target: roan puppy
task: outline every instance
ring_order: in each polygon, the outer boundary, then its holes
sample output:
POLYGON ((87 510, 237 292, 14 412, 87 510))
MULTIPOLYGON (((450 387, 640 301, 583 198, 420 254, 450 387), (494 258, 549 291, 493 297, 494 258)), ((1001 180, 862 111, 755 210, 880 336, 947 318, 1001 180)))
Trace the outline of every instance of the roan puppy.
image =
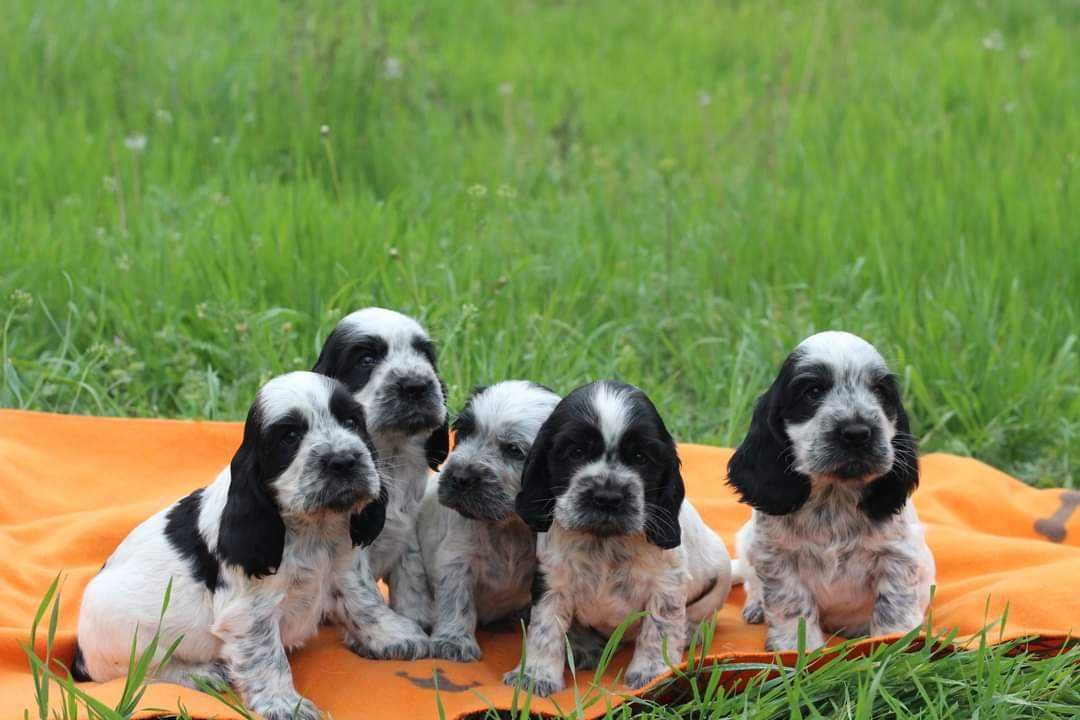
POLYGON ((863 339, 845 332, 822 332, 803 341, 784 362, 771 388, 758 399, 749 432, 729 463, 729 483, 753 510, 752 519, 737 533, 736 573, 745 581, 747 597, 742 616, 748 623, 768 623, 766 649, 781 650, 797 648, 799 620, 805 620, 807 649, 823 646, 828 632, 847 636, 905 633, 921 625, 934 581, 935 565, 910 496, 919 482, 916 447, 895 379, 877 350, 863 339))
POLYGON ((358 654, 375 659, 417 659, 428 655, 429 640, 422 626, 431 620, 430 602, 415 530, 416 516, 428 482, 428 469, 437 469, 448 453, 448 431, 445 386, 437 371, 435 348, 424 329, 413 319, 394 311, 373 307, 353 312, 340 321, 325 342, 313 371, 339 379, 364 408, 388 498, 384 530, 370 548, 357 549, 354 560, 367 611, 366 624, 373 628, 363 644, 352 647, 358 654), (388 582, 392 612, 388 612, 376 583, 380 578, 388 582))
MULTIPOLYGON (((694 507, 685 499, 676 446, 654 405, 640 388, 603 380, 580 387, 562 400, 542 427, 529 454, 515 509, 537 533, 539 566, 529 626, 524 667, 507 673, 503 681, 544 696, 564 688, 565 637, 574 622, 603 641, 631 614, 644 611, 646 617, 630 626, 625 638, 635 641, 635 650, 624 680, 634 690, 643 686, 667 670, 664 647, 672 664, 680 661, 686 646, 688 629, 715 614, 730 590, 730 560, 721 538, 704 524, 694 507)), ((581 640, 571 637, 576 662, 581 640)))
POLYGON ((471 661, 482 657, 475 636, 477 624, 488 624, 519 615, 529 608, 536 561, 536 535, 515 512, 514 501, 520 487, 525 460, 539 429, 561 398, 544 387, 525 381, 507 381, 475 390, 454 422, 455 446, 437 477, 432 479, 420 509, 418 532, 426 572, 434 597, 434 628, 431 639, 432 656, 459 661, 471 661))
POLYGON ((354 601, 359 595, 351 563, 353 545, 370 543, 381 529, 382 489, 362 408, 340 383, 315 373, 295 372, 272 379, 260 389, 247 416, 242 443, 230 463, 208 487, 197 490, 140 524, 119 546, 87 588, 82 601, 73 676, 78 680, 105 681, 126 674, 134 632, 144 648, 157 624, 166 584, 173 579, 171 602, 163 620, 161 652, 178 637, 183 637, 173 656, 155 679, 192 686, 194 676, 231 683, 247 706, 269 720, 320 717, 317 708, 295 691, 287 653, 314 635, 325 618, 339 626, 348 642, 363 636, 362 613, 354 601), (366 506, 368 524, 350 523, 350 517, 366 506))

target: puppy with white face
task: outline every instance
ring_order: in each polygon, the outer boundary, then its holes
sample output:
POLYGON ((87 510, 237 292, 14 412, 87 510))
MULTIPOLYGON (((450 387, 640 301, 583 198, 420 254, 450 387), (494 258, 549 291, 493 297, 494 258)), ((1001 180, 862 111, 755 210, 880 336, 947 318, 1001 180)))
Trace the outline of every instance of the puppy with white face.
POLYGON ((365 409, 370 433, 379 454, 379 467, 388 495, 384 530, 371 547, 356 551, 355 564, 368 596, 364 604, 379 615, 368 618, 370 624, 382 630, 369 636, 370 645, 354 648, 359 654, 376 659, 414 659, 428 655, 428 639, 421 625, 430 622, 430 600, 415 531, 416 516, 427 485, 428 469, 437 469, 449 451, 445 385, 437 372, 435 348, 424 329, 413 318, 383 308, 368 308, 351 313, 339 322, 325 343, 313 371, 339 379, 365 409), (382 601, 375 582, 381 578, 389 584, 391 613, 375 610, 382 601))
POLYGON ((314 635, 325 618, 340 626, 348 643, 362 642, 366 631, 351 561, 353 545, 369 543, 379 534, 384 500, 376 463, 376 451, 367 433, 363 409, 338 382, 314 373, 296 372, 272 379, 260 389, 247 416, 242 443, 230 463, 209 486, 194 492, 140 524, 119 546, 87 588, 82 601, 73 674, 79 680, 104 681, 126 675, 134 632, 144 648, 157 624, 166 584, 173 580, 171 600, 161 628, 161 651, 182 636, 174 656, 155 679, 193 686, 195 676, 231 683, 247 706, 266 718, 320 718, 317 708, 296 692, 286 654, 314 635), (349 520, 366 507, 368 524, 349 520))
POLYGON ((531 586, 536 566, 535 534, 515 512, 514 501, 520 489, 525 459, 541 426, 561 398, 542 386, 527 381, 508 381, 475 390, 454 422, 455 445, 437 477, 432 479, 420 509, 418 533, 426 571, 434 595, 434 627, 431 640, 432 656, 467 662, 482 657, 475 636, 477 624, 488 624, 523 614, 531 603, 531 586))
POLYGON ((576 661, 583 633, 590 633, 602 643, 631 613, 647 613, 629 628, 625 639, 635 641, 635 650, 625 677, 630 688, 639 688, 666 671, 665 644, 669 661, 679 663, 686 645, 687 631, 719 609, 730 590, 730 561, 722 540, 704 524, 694 507, 685 499, 676 446, 655 407, 641 389, 605 380, 580 387, 562 400, 542 427, 529 455, 515 509, 537 533, 538 570, 528 632, 525 665, 505 675, 504 682, 546 695, 564 688, 565 636, 575 624, 582 632, 571 638, 576 661))
POLYGON ((750 521, 738 532, 736 572, 746 582, 747 600, 742 614, 748 623, 768 623, 767 650, 784 650, 797 648, 799 620, 805 620, 807 648, 823 646, 828 632, 846 636, 906 633, 922 624, 935 574, 934 562, 910 497, 918 483, 917 450, 894 376, 877 350, 863 339, 845 332, 822 332, 803 341, 785 361, 770 389, 758 399, 748 434, 729 463, 729 483, 754 510, 750 521))

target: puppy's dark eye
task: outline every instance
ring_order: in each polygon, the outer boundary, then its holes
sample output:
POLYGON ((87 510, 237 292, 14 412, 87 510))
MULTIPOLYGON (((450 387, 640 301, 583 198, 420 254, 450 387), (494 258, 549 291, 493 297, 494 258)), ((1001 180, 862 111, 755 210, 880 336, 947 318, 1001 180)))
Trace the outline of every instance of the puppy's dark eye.
POLYGON ((566 456, 572 460, 580 460, 585 458, 586 454, 586 448, 580 445, 577 445, 570 448, 566 456))
POLYGON ((648 463, 649 459, 645 453, 639 450, 634 450, 629 455, 629 462, 633 465, 643 465, 648 463))
POLYGON ((808 400, 815 401, 820 399, 825 394, 825 386, 815 383, 807 386, 803 392, 803 397, 808 400))
POLYGON ((378 363, 379 359, 375 354, 365 353, 359 356, 358 363, 361 365, 368 366, 372 366, 378 363))
POLYGON ((297 428, 289 428, 284 431, 281 436, 281 442, 287 446, 293 446, 299 443, 302 438, 302 434, 297 428))
POLYGON ((505 443, 500 446, 502 454, 509 460, 517 461, 524 460, 526 455, 526 451, 515 443, 505 443))
POLYGON ((357 432, 362 425, 358 416, 351 416, 344 419, 342 422, 343 427, 353 432, 357 432))

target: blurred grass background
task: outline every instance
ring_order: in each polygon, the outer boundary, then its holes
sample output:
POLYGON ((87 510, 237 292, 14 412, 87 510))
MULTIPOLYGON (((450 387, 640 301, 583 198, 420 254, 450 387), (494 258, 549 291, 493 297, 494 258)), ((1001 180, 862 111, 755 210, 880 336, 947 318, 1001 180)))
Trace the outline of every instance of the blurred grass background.
POLYGON ((813 331, 842 327, 879 345, 900 376, 922 449, 971 454, 1036 484, 1072 486, 1080 415, 1076 338, 1080 293, 1080 32, 1080 3, 1031 0, 1008 2, 606 2, 476 1, 172 3, 69 0, 7 0, 0 30, 0 319, 3 323, 0 405, 67 412, 240 419, 260 381, 282 371, 310 367, 328 330, 348 310, 375 303, 419 316, 441 345, 441 364, 456 405, 473 384, 523 376, 565 391, 593 377, 619 377, 648 390, 681 440, 731 445, 741 440, 753 403, 793 344, 813 331))

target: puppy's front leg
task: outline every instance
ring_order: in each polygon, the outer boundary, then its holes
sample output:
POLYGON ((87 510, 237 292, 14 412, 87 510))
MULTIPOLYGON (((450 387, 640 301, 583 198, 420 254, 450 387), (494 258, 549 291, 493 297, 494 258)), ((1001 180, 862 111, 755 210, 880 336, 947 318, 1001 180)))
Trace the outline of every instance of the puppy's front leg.
POLYGON ((666 639, 667 658, 672 663, 679 663, 685 650, 686 634, 686 595, 680 574, 672 572, 661 578, 645 609, 647 614, 643 621, 636 641, 634 654, 627 670, 625 681, 628 686, 635 690, 643 687, 667 670, 668 664, 665 660, 664 648, 666 639))
POLYGON ((390 595, 390 607, 399 614, 414 621, 426 632, 432 629, 432 602, 420 547, 413 532, 397 564, 391 571, 389 579, 390 595))
MULTIPOLYGON (((336 586, 332 592, 331 616, 333 621, 341 627, 347 647, 362 657, 385 660, 412 660, 427 657, 429 653, 429 638, 415 622, 396 613, 385 603, 364 556, 356 558, 357 563, 338 572, 336 586)), ((363 550, 356 553, 363 556, 363 550)))
POLYGON ((798 646, 800 620, 805 621, 805 646, 808 651, 823 647, 825 640, 820 625, 817 603, 811 592, 803 583, 793 568, 773 567, 783 563, 761 563, 761 567, 756 568, 761 589, 761 599, 765 620, 768 626, 765 648, 770 651, 795 650, 798 646))
POLYGON ((573 616, 573 607, 569 598, 558 592, 548 590, 533 607, 527 634, 525 668, 520 667, 504 675, 504 683, 511 686, 517 686, 524 690, 532 690, 535 695, 543 697, 562 690, 565 686, 563 675, 566 653, 565 637, 573 616))
POLYGON ((474 594, 474 575, 467 558, 454 554, 440 552, 437 556, 438 573, 434 586, 437 590, 435 616, 435 625, 431 640, 432 656, 467 663, 483 656, 475 638, 477 615, 474 594))
POLYGON ((881 556, 877 565, 877 578, 875 596, 870 625, 870 633, 875 636, 909 632, 923 622, 929 591, 929 587, 920 587, 917 559, 908 554, 893 552, 881 556))
POLYGON ((279 620, 276 611, 281 599, 281 593, 256 593, 241 598, 235 598, 220 612, 213 628, 213 633, 222 640, 222 653, 231 684, 248 707, 268 720, 318 720, 322 715, 315 705, 297 693, 294 687, 291 670, 281 638, 279 620))

